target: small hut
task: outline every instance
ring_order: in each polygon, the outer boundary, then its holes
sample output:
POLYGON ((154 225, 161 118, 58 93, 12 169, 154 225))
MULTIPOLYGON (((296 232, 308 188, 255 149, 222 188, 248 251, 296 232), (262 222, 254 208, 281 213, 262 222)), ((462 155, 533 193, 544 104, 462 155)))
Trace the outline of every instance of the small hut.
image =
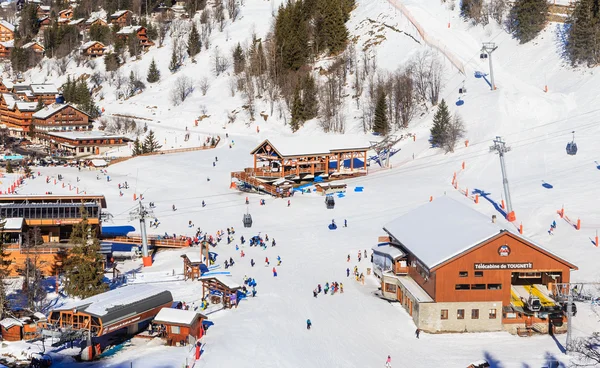
POLYGON ((343 183, 339 183, 330 182, 326 183, 316 183, 315 186, 316 192, 322 195, 332 194, 337 193, 344 193, 346 192, 347 184, 343 183))
POLYGON ((179 346, 194 342, 203 336, 202 321, 208 318, 207 317, 199 313, 189 310, 185 310, 173 308, 162 308, 153 320, 153 325, 160 325, 164 326, 164 337, 166 338, 168 346, 179 346))

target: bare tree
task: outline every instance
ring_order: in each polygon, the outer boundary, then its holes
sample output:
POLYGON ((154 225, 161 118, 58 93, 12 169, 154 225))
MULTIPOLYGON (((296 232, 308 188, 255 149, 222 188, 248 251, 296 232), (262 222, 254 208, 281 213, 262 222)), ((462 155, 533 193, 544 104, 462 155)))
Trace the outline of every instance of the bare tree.
POLYGON ((205 76, 201 78, 199 84, 200 89, 203 96, 206 95, 207 92, 210 86, 208 77, 205 76))
POLYGON ((407 127, 416 114, 417 110, 417 105, 415 97, 414 83, 411 69, 407 69, 402 72, 396 73, 394 80, 394 109, 395 123, 405 128, 407 127))
POLYGON ((255 89, 254 80, 247 70, 244 74, 243 90, 243 94, 245 102, 244 108, 247 110, 250 118, 250 122, 255 121, 255 89))
POLYGON ((235 93, 237 88, 237 82, 236 78, 233 78, 233 77, 229 79, 228 85, 230 89, 231 97, 235 97, 235 93))
POLYGON ((227 10, 229 17, 233 23, 234 23, 238 16, 240 11, 239 4, 236 0, 227 0, 227 10))
POLYGON ((213 55, 214 69, 216 76, 220 76, 219 75, 227 70, 229 66, 229 61, 227 57, 222 55, 218 47, 219 46, 215 47, 213 55))
POLYGON ((437 105, 439 99, 440 91, 443 86, 443 65, 438 56, 436 55, 431 55, 428 66, 429 70, 428 74, 429 78, 428 82, 429 84, 429 100, 432 105, 437 105))
POLYGON ((64 58, 59 58, 55 59, 55 64, 58 70, 61 74, 65 74, 67 70, 70 59, 67 57, 62 57, 64 58))
POLYGON ((506 12, 508 7, 507 0, 491 0, 488 5, 488 12, 491 17, 500 25, 502 25, 504 20, 504 16, 506 12))
POLYGON ((600 332, 595 332, 591 335, 586 337, 574 339, 567 348, 571 352, 577 357, 576 361, 571 360, 571 364, 576 367, 594 367, 600 365, 600 332))
POLYGON ((429 65, 430 51, 424 51, 426 52, 421 52, 415 55, 411 61, 409 67, 413 72, 412 74, 413 78, 413 82, 416 94, 419 101, 427 101, 429 97, 429 81, 430 77, 429 70, 429 65))
POLYGON ((443 143, 443 147, 446 153, 450 152, 454 152, 454 149, 460 138, 464 137, 465 132, 464 123, 462 119, 457 112, 453 117, 446 131, 445 138, 443 143))
POLYGON ((186 100, 186 99, 193 91, 193 84, 191 78, 185 75, 180 75, 175 82, 175 84, 171 92, 171 101, 174 105, 178 105, 186 100))

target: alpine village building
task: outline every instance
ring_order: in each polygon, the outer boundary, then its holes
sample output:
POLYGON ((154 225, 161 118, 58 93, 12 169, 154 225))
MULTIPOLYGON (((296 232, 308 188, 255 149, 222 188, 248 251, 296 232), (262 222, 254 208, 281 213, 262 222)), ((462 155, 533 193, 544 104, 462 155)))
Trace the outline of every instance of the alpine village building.
POLYGON ((379 238, 379 244, 373 248, 373 266, 375 275, 381 279, 381 291, 383 298, 401 303, 419 329, 428 332, 462 332, 507 330, 520 335, 530 335, 534 333, 556 333, 566 331, 566 317, 563 312, 563 301, 559 300, 557 284, 570 282, 570 270, 577 270, 576 266, 523 236, 503 227, 468 206, 447 197, 441 197, 389 222, 383 229, 388 235, 379 238))

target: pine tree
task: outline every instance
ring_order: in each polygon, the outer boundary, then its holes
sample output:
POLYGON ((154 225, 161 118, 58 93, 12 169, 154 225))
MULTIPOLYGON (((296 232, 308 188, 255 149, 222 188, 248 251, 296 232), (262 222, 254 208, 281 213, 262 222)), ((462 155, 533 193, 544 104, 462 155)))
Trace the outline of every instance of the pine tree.
POLYGON ((64 290, 67 295, 82 298, 86 298, 101 293, 107 289, 107 285, 103 281, 104 276, 103 263, 103 256, 99 253, 100 249, 100 244, 96 234, 93 234, 87 218, 87 211, 83 206, 79 209, 82 215, 82 221, 77 224, 73 225, 70 242, 74 246, 69 251, 64 263, 64 269, 65 281, 64 290))
POLYGON ((6 172, 7 173, 13 173, 14 171, 10 160, 7 160, 6 167, 5 166, 6 172))
POLYGON ((294 2, 288 2, 285 7, 280 7, 275 24, 275 44, 279 54, 277 61, 283 68, 290 70, 297 70, 306 63, 309 55, 309 46, 308 23, 303 12, 303 4, 301 0, 294 2))
POLYGON ((36 112, 44 108, 44 103, 43 105, 42 99, 39 99, 37 102, 36 108, 35 110, 36 112))
POLYGON ((579 0, 576 4, 572 14, 566 22, 569 26, 567 35, 566 50, 568 56, 572 64, 575 65, 582 63, 586 64, 591 67, 600 63, 600 42, 598 42, 600 31, 600 11, 598 11, 598 3, 594 0, 579 0))
POLYGON ((345 25, 344 15, 341 4, 341 0, 320 0, 318 8, 319 19, 316 36, 321 50, 328 49, 330 54, 335 54, 344 48, 348 36, 348 32, 345 25))
POLYGON ((242 48, 239 42, 235 48, 234 48, 232 57, 233 59, 233 63, 234 73, 237 74, 241 73, 244 70, 245 66, 245 56, 242 48))
POLYGON ((389 125, 387 115, 387 109, 386 94, 381 87, 378 92, 373 122, 373 128, 374 132, 382 135, 386 135, 389 130, 389 125))
POLYGON ((142 154, 144 153, 139 139, 137 136, 133 144, 133 149, 132 154, 133 156, 137 156, 142 154))
POLYGON ((155 83, 159 81, 160 79, 160 71, 159 71, 155 62, 154 57, 152 60, 148 71, 147 80, 150 83, 155 83))
POLYGON ((143 150, 142 148, 143 153, 149 153, 156 152, 162 147, 158 142, 154 134, 153 130, 149 130, 149 131, 142 146, 143 150))
POLYGON ((169 70, 172 72, 170 73, 175 73, 179 68, 179 63, 176 51, 174 46, 172 53, 171 60, 169 66, 169 70))
POLYGON ((545 0, 517 0, 510 11, 508 19, 510 30, 514 37, 519 40, 521 44, 527 43, 536 37, 543 29, 545 27, 548 13, 548 2, 545 0))
POLYGON ((309 120, 317 117, 318 111, 318 107, 317 90, 314 78, 309 74, 307 74, 303 81, 303 92, 302 96, 303 110, 303 116, 305 120, 309 120))
POLYGON ((297 131, 305 121, 304 116, 304 107, 300 93, 300 88, 297 86, 295 89, 292 103, 291 116, 290 126, 293 132, 297 131))
POLYGON ((191 57, 193 62, 195 62, 195 55, 196 55, 200 52, 201 48, 201 43, 200 36, 197 29, 195 22, 193 22, 192 30, 191 31, 189 35, 187 47, 187 51, 189 56, 191 57))
POLYGON ((451 122, 451 117, 446 103, 444 99, 442 99, 435 114, 433 118, 433 125, 430 130, 431 138, 431 142, 432 146, 437 147, 443 147, 447 139, 448 130, 450 126, 451 122))

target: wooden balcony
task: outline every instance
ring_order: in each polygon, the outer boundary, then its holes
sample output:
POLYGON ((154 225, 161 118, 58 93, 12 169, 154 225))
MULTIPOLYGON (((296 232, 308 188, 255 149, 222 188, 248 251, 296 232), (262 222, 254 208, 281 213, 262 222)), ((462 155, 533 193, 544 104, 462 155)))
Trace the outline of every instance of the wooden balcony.
POLYGON ((410 267, 406 266, 403 267, 399 260, 396 262, 395 262, 393 270, 396 275, 404 275, 408 274, 409 268, 410 267))
POLYGON ((278 178, 291 176, 311 174, 320 174, 326 172, 326 164, 314 164, 314 171, 311 166, 297 167, 285 167, 282 176, 281 168, 279 169, 259 168, 255 169, 251 168, 245 168, 245 174, 260 177, 278 178))

